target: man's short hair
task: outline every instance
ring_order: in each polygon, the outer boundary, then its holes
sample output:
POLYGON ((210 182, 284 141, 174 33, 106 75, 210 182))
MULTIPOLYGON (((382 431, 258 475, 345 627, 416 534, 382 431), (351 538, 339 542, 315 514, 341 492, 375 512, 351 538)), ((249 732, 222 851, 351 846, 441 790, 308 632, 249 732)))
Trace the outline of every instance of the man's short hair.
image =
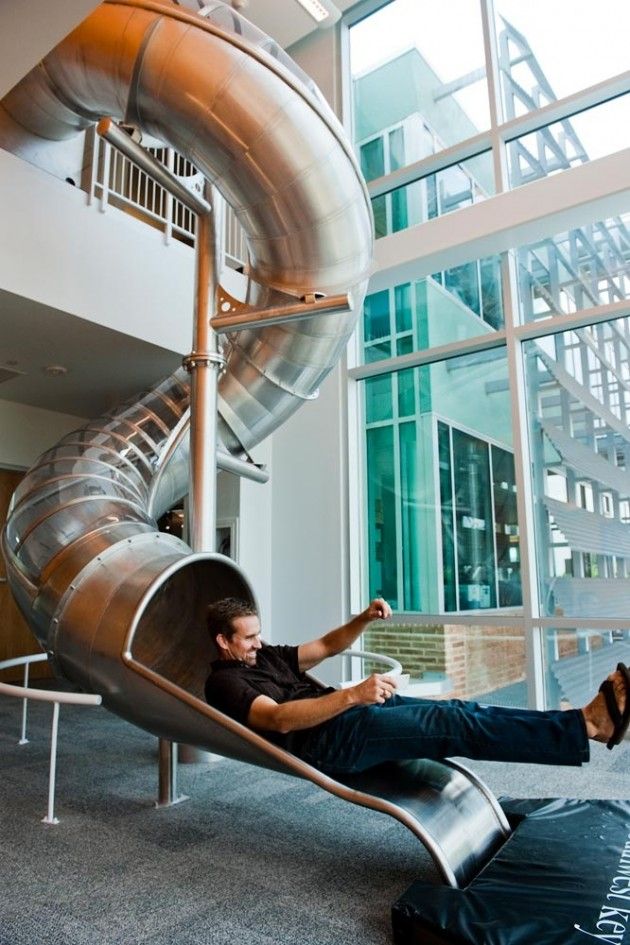
POLYGON ((256 607, 251 603, 241 599, 227 597, 210 604, 207 609, 207 624, 209 633, 215 644, 218 635, 223 634, 229 641, 236 631, 233 625, 235 619, 245 616, 259 616, 256 607))

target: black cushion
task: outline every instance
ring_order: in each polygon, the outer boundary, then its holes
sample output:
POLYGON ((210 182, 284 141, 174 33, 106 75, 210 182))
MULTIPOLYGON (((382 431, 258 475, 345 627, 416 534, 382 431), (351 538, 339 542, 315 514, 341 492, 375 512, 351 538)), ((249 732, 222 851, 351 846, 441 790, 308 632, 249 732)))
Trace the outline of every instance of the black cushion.
POLYGON ((630 945, 630 801, 593 801, 559 799, 501 801, 515 832, 484 870, 463 890, 415 882, 393 906, 392 917, 395 945, 595 945, 630 945))

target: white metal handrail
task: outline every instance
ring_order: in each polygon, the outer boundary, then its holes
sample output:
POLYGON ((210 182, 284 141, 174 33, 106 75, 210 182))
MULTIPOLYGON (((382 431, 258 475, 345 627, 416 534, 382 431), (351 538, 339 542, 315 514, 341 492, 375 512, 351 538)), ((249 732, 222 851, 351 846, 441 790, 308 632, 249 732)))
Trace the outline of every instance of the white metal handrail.
MULTIPOLYGON (((196 227, 195 214, 131 161, 98 135, 93 135, 91 178, 88 191, 90 202, 95 201, 103 213, 110 204, 163 231, 167 244, 172 237, 194 246, 196 227)), ((193 192, 203 195, 204 176, 186 159, 172 148, 148 148, 153 156, 162 163, 193 192)), ((247 262, 247 248, 243 230, 229 204, 225 209, 223 243, 226 266, 240 268, 247 262)))
POLYGON ((87 705, 93 706, 102 704, 102 696, 90 694, 28 688, 29 667, 31 663, 47 661, 47 653, 40 653, 6 660, 0 663, 0 671, 18 666, 24 666, 23 686, 0 682, 0 694, 20 698, 23 702, 21 736, 18 744, 23 745, 28 743, 26 736, 27 704, 29 699, 53 703, 53 712, 49 771, 48 812, 41 822, 51 825, 59 824, 54 814, 54 802, 56 771, 57 740, 60 704, 87 705))
MULTIPOLYGON (((383 664, 386 669, 381 671, 400 680, 403 684, 409 682, 409 677, 402 672, 402 664, 394 658, 378 653, 356 649, 349 649, 342 652, 341 656, 348 659, 357 658, 383 664)), ((356 684, 357 680, 344 678, 340 684, 342 689, 356 684)))

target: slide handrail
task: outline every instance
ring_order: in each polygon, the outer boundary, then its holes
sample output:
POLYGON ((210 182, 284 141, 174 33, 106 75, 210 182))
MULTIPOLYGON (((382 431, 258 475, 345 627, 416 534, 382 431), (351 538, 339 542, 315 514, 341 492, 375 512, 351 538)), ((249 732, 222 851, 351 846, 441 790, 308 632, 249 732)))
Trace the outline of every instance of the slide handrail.
MULTIPOLYGON (((402 664, 394 658, 380 653, 358 649, 347 649, 340 654, 342 658, 357 658, 364 661, 368 660, 378 664, 382 664, 384 668, 379 668, 378 672, 394 677, 399 681, 398 684, 401 688, 407 685, 409 681, 409 674, 404 674, 402 664)), ((338 688, 344 689, 348 688, 356 684, 357 680, 352 677, 352 672, 350 671, 350 679, 346 679, 345 670, 338 688)))
POLYGON ((99 705, 103 702, 100 695, 28 688, 27 683, 28 674, 26 668, 33 663, 47 661, 48 657, 46 653, 41 653, 0 661, 0 671, 19 666, 25 665, 24 683, 22 686, 0 682, 0 694, 33 700, 82 705, 99 705))
POLYGON ((60 704, 67 704, 96 706, 102 704, 102 696, 86 693, 66 692, 54 690, 36 689, 28 687, 28 672, 31 664, 48 660, 47 653, 38 653, 0 661, 0 671, 24 665, 24 682, 22 686, 0 682, 0 695, 21 698, 23 702, 21 735, 18 745, 24 745, 28 743, 26 736, 27 704, 29 699, 53 703, 53 712, 49 769, 49 782, 47 815, 41 821, 51 826, 59 823, 54 813, 54 805, 58 727, 60 704))
POLYGON ((399 661, 392 657, 387 656, 383 654, 357 649, 349 649, 340 654, 344 657, 368 659, 374 662, 382 663, 391 670, 387 674, 395 677, 401 675, 403 667, 399 661))

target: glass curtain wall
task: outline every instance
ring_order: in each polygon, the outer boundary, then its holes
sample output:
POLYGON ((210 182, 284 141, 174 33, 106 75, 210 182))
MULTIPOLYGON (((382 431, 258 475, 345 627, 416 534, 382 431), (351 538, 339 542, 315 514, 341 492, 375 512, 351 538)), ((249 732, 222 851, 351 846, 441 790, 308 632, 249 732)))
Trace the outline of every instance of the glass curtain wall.
MULTIPOLYGON (((362 604, 377 593, 387 597, 397 613, 394 626, 368 630, 366 646, 396 655, 411 675, 415 694, 471 697, 512 704, 571 705, 592 684, 595 667, 605 676, 619 659, 630 663, 630 309, 630 217, 621 206, 619 214, 546 233, 534 242, 506 246, 498 255, 483 254, 433 272, 418 255, 417 277, 378 285, 366 298, 349 380, 359 388, 358 411, 351 416, 361 444, 364 547, 354 566, 361 569, 362 604), (533 679, 528 666, 544 667, 533 679)), ((430 225, 440 216, 457 213, 512 189, 544 180, 630 146, 630 88, 623 37, 630 26, 630 8, 621 0, 603 0, 596 11, 561 0, 543 9, 511 0, 453 0, 449 3, 393 0, 356 9, 348 25, 353 137, 357 156, 370 187, 377 240, 430 225)))

